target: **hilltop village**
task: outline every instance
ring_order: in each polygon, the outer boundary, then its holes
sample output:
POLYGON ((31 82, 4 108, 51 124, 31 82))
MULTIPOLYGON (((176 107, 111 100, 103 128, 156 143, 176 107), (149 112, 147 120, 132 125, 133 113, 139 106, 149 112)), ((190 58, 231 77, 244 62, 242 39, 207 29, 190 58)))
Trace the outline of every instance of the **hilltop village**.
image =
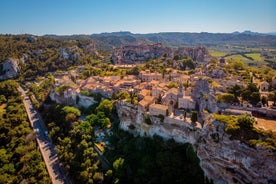
MULTIPOLYGON (((247 142, 249 138, 244 138, 233 130, 229 130, 230 137, 225 134, 225 127, 221 118, 247 114, 250 117, 254 117, 258 123, 258 118, 276 118, 275 101, 270 97, 272 89, 276 87, 276 77, 272 78, 270 83, 261 79, 258 75, 251 73, 247 76, 241 66, 233 66, 225 58, 212 59, 205 47, 184 49, 176 55, 168 56, 163 47, 159 45, 123 47, 113 53, 112 60, 116 63, 113 68, 130 69, 136 73, 116 76, 91 76, 85 79, 79 79, 78 75, 84 68, 80 67, 56 77, 54 85, 50 93, 51 100, 63 104, 87 108, 95 103, 95 94, 100 94, 101 98, 115 99, 117 112, 120 120, 120 127, 136 135, 149 136, 159 135, 165 139, 173 139, 178 142, 185 143, 191 143, 197 152, 203 172, 216 183, 233 181, 240 182, 266 183, 271 177, 276 169, 274 164, 276 159, 271 157, 271 153, 262 147, 257 147, 257 152, 253 151, 251 147, 244 146, 243 141, 247 142), (152 65, 142 70, 138 70, 140 65, 145 63, 144 59, 158 59, 164 62, 164 67, 162 71, 151 70, 152 65), (248 92, 235 95, 237 91, 242 89, 248 92), (263 165, 256 166, 256 160, 262 160, 263 165), (241 141, 233 141, 233 136, 238 136, 241 141), (261 170, 265 170, 262 176, 255 174, 261 170), (238 73, 231 73, 231 67, 238 71, 238 73), (242 166, 244 170, 234 169, 242 166), (221 147, 218 153, 217 147, 221 147), (197 58, 202 58, 198 62, 197 58), (234 154, 239 151, 239 155, 234 154)), ((256 123, 255 127, 261 130, 272 130, 264 124, 256 123)))
MULTIPOLYGON (((52 104, 62 104, 54 108, 67 107, 61 109, 61 116, 68 112, 63 123, 58 127, 49 120, 48 126, 51 138, 59 145, 60 153, 67 158, 65 162, 70 159, 61 148, 64 144, 58 135, 65 132, 70 135, 80 131, 73 128, 89 131, 89 136, 82 135, 100 155, 104 154, 98 150, 113 149, 106 137, 112 135, 110 118, 112 114, 112 108, 108 110, 105 99, 109 100, 119 122, 119 127, 137 136, 153 137, 157 135, 166 140, 172 139, 179 143, 190 143, 196 152, 205 175, 216 183, 265 183, 276 180, 273 174, 276 170, 275 163, 275 152, 276 148, 272 138, 275 133, 276 103, 276 76, 274 71, 268 67, 263 70, 247 67, 242 62, 234 60, 227 56, 215 57, 211 55, 206 47, 167 47, 158 42, 154 44, 137 44, 114 47, 111 54, 107 56, 100 54, 92 44, 59 48, 52 51, 53 57, 59 62, 47 64, 48 60, 44 58, 48 51, 43 50, 33 50, 21 55, 20 59, 10 58, 5 60, 2 65, 0 79, 4 80, 17 77, 28 91, 30 99, 36 107, 46 114, 45 120, 51 110, 52 104), (79 110, 86 112, 93 108, 95 114, 84 116, 79 110), (89 120, 94 127, 85 128, 89 120), (95 136, 95 143, 91 143, 91 135, 95 136), (46 74, 43 76, 36 76, 36 72, 46 74), (34 71, 26 67, 37 67, 34 71), (56 71, 47 73, 46 69, 56 71), (101 106, 103 101, 102 110, 96 105, 101 106), (71 106, 77 108, 72 110, 71 106), (263 171, 262 175, 257 173, 263 171)), ((31 37, 26 41, 32 44, 37 42, 37 37, 31 37)), ((263 58, 266 50, 262 54, 263 58)))
POLYGON ((198 111, 200 118, 205 109, 211 113, 221 113, 238 115, 246 113, 251 115, 256 114, 266 117, 275 117, 276 113, 273 108, 275 104, 271 101, 267 100, 263 104, 261 98, 268 99, 271 89, 276 88, 276 78, 274 77, 270 83, 257 79, 251 72, 248 76, 244 76, 244 71, 240 70, 241 76, 228 73, 225 68, 230 67, 228 62, 222 58, 218 60, 212 59, 205 47, 172 50, 171 48, 165 48, 160 44, 155 45, 125 46, 113 52, 112 59, 116 64, 110 67, 114 69, 125 68, 137 70, 136 75, 130 74, 121 75, 91 76, 80 80, 79 75, 85 70, 85 66, 80 66, 73 70, 55 75, 55 83, 50 94, 51 100, 61 104, 78 106, 87 108, 95 102, 94 97, 84 94, 98 94, 105 98, 114 98, 116 95, 118 100, 125 101, 137 105, 138 111, 144 114, 177 117, 181 119, 190 117, 192 111, 198 111), (231 96, 226 99, 230 88, 234 86, 241 86, 245 88, 249 84, 251 84, 259 90, 255 92, 259 94, 259 99, 255 100, 242 100, 232 99, 236 96, 231 96), (154 71, 147 69, 138 71, 138 66, 148 60, 161 58, 161 62, 165 60, 162 72, 154 71), (183 58, 192 58, 190 60, 182 61, 183 58), (169 56, 167 52, 177 53, 169 56), (251 82, 244 78, 249 77, 251 82))

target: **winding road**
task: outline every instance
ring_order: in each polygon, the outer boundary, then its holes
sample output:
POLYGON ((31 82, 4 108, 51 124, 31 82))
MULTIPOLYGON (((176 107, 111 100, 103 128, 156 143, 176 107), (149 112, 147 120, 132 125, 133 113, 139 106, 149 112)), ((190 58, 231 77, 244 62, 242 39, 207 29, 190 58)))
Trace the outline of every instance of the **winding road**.
POLYGON ((41 153, 51 180, 53 184, 71 184, 71 180, 67 177, 66 172, 63 166, 62 166, 57 154, 54 148, 55 147, 53 143, 49 137, 48 136, 47 129, 42 119, 39 114, 34 107, 31 101, 24 90, 20 87, 19 86, 19 90, 22 94, 23 98, 23 102, 32 128, 36 133, 37 134, 36 139, 41 153))

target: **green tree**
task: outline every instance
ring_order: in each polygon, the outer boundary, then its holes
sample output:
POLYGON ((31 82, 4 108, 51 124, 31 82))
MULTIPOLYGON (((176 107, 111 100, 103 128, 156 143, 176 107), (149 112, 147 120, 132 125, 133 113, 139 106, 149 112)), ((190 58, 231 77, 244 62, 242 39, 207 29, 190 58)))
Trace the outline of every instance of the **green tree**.
POLYGON ((263 106, 268 106, 268 101, 266 96, 262 96, 261 99, 261 103, 262 101, 263 106))
POLYGON ((170 82, 167 86, 169 89, 174 88, 178 88, 178 84, 174 82, 170 82))
POLYGON ((272 91, 270 94, 269 92, 268 99, 274 102, 273 103, 274 107, 276 104, 276 90, 272 91))
POLYGON ((7 100, 5 96, 4 95, 0 95, 0 104, 5 103, 7 100))
POLYGON ((254 105, 255 105, 259 102, 260 102, 261 99, 260 94, 259 92, 254 92, 250 94, 249 98, 249 102, 254 105))
POLYGON ((229 93, 224 93, 226 94, 219 95, 217 98, 218 102, 231 103, 238 101, 237 100, 234 95, 229 93))
POLYGON ((234 61, 230 63, 230 66, 234 68, 236 70, 244 70, 245 69, 245 65, 240 61, 234 61))
POLYGON ((97 114, 99 112, 104 112, 107 117, 110 117, 112 110, 113 106, 113 102, 107 99, 106 99, 102 101, 96 109, 97 114))
POLYGON ((66 115, 69 114, 73 114, 77 117, 79 117, 81 114, 80 110, 74 107, 70 106, 66 106, 62 108, 62 110, 66 115))
POLYGON ((115 171, 115 176, 118 177, 122 176, 123 173, 124 163, 125 160, 122 158, 120 157, 113 162, 113 167, 115 171))
POLYGON ((198 119, 198 113, 196 111, 192 111, 191 120, 193 123, 196 123, 198 119))
POLYGON ((241 115, 243 116, 239 116, 237 120, 238 127, 239 125, 241 129, 247 129, 251 130, 253 127, 253 126, 256 122, 257 121, 253 118, 247 115, 241 115))
POLYGON ((243 88, 240 86, 236 84, 235 85, 228 88, 227 87, 227 92, 234 95, 236 99, 241 95, 243 88))
POLYGON ((187 114, 186 109, 184 112, 184 120, 186 120, 187 114))
POLYGON ((139 73, 141 69, 137 66, 133 67, 130 71, 129 73, 128 71, 128 74, 133 75, 139 75, 139 73))
POLYGON ((177 60, 175 61, 179 60, 179 55, 175 55, 173 59, 173 60, 177 60))

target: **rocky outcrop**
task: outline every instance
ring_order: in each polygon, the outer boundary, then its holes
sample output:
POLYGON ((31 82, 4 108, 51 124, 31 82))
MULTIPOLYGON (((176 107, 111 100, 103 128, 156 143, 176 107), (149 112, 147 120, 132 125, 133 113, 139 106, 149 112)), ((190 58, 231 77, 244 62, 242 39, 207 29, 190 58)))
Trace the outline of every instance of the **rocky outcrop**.
POLYGON ((78 94, 77 97, 77 105, 81 107, 87 108, 92 105, 96 103, 96 102, 93 97, 86 96, 81 94, 78 94))
POLYGON ((75 46, 75 47, 64 48, 60 48, 60 57, 65 59, 69 59, 74 61, 78 59, 80 57, 80 53, 79 48, 75 46))
POLYGON ((222 78, 226 77, 227 74, 226 74, 224 70, 220 69, 214 69, 213 71, 209 73, 209 76, 213 78, 222 78))
POLYGON ((89 54, 96 57, 100 57, 101 58, 102 57, 99 53, 95 46, 95 44, 91 43, 82 47, 87 51, 88 51, 89 54))
POLYGON ((160 58, 164 56, 167 58, 172 58, 176 55, 178 55, 181 60, 184 57, 189 57, 191 58, 195 61, 201 62, 208 61, 210 57, 210 56, 206 47, 184 48, 175 48, 165 47, 160 43, 155 43, 157 44, 147 45, 133 45, 123 46, 119 48, 114 49, 113 52, 111 60, 112 60, 114 64, 132 64, 143 63, 151 59, 155 59, 160 58))
POLYGON ((51 100, 59 104, 70 105, 76 105, 77 99, 77 95, 79 91, 78 88, 71 86, 66 85, 62 85, 55 88, 52 88, 50 92, 50 96, 51 100))
POLYGON ((208 62, 210 60, 210 56, 207 48, 205 47, 188 47, 184 48, 182 47, 175 50, 173 51, 174 55, 179 55, 181 59, 183 57, 188 57, 192 58, 193 61, 204 62, 208 62))
POLYGON ((38 42, 37 41, 37 37, 33 36, 30 36, 27 38, 27 42, 32 43, 38 42))
POLYGON ((0 65, 0 80, 5 80, 13 78, 16 78, 19 74, 19 65, 18 67, 19 63, 18 60, 17 60, 10 58, 9 58, 0 65))
POLYGON ((155 59, 161 57, 164 52, 164 47, 162 47, 162 44, 158 43, 157 44, 149 45, 129 45, 123 46, 120 48, 114 50, 112 56, 112 60, 114 64, 130 64, 141 63, 145 62, 150 59, 155 59))
POLYGON ((195 134, 197 134, 196 130, 200 129, 189 123, 183 120, 179 120, 168 117, 166 117, 161 123, 160 119, 155 116, 150 116, 151 120, 156 119, 160 120, 152 121, 151 125, 145 124, 145 118, 143 114, 138 112, 137 106, 129 103, 123 102, 117 102, 116 105, 117 110, 120 121, 120 128, 124 130, 132 132, 134 135, 138 135, 142 136, 146 135, 151 137, 155 135, 158 135, 162 137, 166 140, 173 139, 178 142, 188 142, 195 143, 195 134))
MULTIPOLYGON (((158 135, 166 139, 173 139, 178 142, 183 143, 191 143, 196 151, 200 161, 200 165, 206 176, 217 184, 238 183, 250 183, 255 184, 276 183, 276 152, 273 152, 263 147, 252 148, 245 144, 237 140, 230 140, 228 135, 225 132, 225 125, 219 122, 213 120, 210 116, 206 118, 205 126, 201 128, 196 127, 182 120, 178 120, 168 117, 165 118, 163 122, 161 120, 153 121, 151 125, 145 123, 144 114, 138 113, 136 105, 131 104, 124 102, 117 102, 116 105, 117 110, 120 121, 120 128, 130 132, 135 135, 146 136, 151 136, 158 135)), ((202 84, 202 86, 207 86, 206 84, 202 84)), ((156 117, 150 119, 154 120, 156 117)))
POLYGON ((64 89, 57 91, 56 89, 58 88, 53 88, 50 93, 50 96, 51 100, 59 104, 76 106, 79 107, 87 108, 92 105, 96 103, 96 102, 93 97, 91 97, 84 95, 81 94, 78 88, 75 87, 65 86, 64 89))
POLYGON ((203 114, 204 110, 206 110, 213 113, 216 112, 218 112, 218 108, 217 103, 215 97, 216 89, 210 85, 207 78, 202 78, 195 82, 195 85, 192 92, 192 97, 198 106, 199 108, 199 113, 202 114, 203 114))
POLYGON ((200 130, 199 136, 196 143, 194 147, 200 160, 201 167, 204 171, 205 175, 212 179, 216 183, 252 183, 261 184, 272 183, 276 183, 276 153, 263 147, 252 148, 238 140, 230 140, 228 135, 224 132, 225 125, 219 122, 214 121, 210 121, 204 128, 200 130))

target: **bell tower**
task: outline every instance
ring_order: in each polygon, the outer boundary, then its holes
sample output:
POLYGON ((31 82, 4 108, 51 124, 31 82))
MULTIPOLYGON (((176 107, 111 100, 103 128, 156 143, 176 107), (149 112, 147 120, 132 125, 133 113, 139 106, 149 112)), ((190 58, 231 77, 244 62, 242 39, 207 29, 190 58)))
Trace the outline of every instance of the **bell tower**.
POLYGON ((178 95, 177 94, 178 98, 183 98, 184 94, 183 96, 183 84, 180 80, 179 82, 178 95))

